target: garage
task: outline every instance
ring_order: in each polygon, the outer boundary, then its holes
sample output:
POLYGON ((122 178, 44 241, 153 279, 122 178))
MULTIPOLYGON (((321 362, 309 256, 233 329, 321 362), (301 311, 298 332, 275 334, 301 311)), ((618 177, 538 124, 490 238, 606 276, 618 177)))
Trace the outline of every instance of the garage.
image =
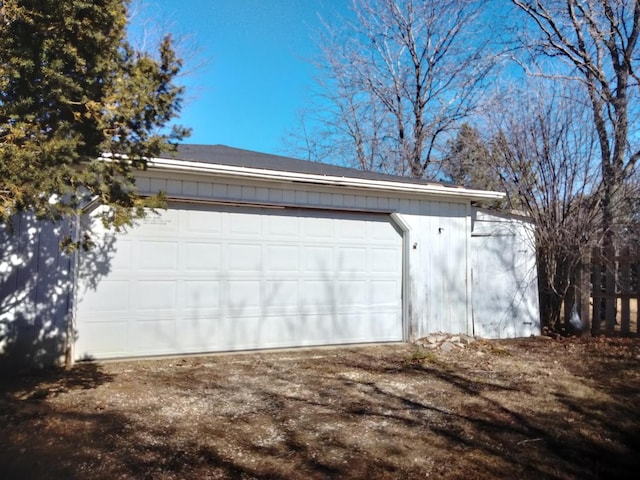
POLYGON ((389 214, 278 207, 235 206, 180 202, 149 216, 138 225, 118 235, 102 231, 103 245, 80 257, 80 281, 78 286, 76 358, 110 358, 315 345, 399 341, 403 339, 402 300, 403 236, 389 214), (96 251, 105 253, 105 266, 96 261, 96 251))
POLYGON ((78 216, 53 226, 25 216, 17 221, 13 237, 0 230, 0 242, 5 252, 0 262, 0 370, 3 365, 70 365, 74 360, 123 358, 290 347, 412 341, 436 332, 505 337, 539 333, 539 311, 531 285, 535 285, 535 251, 521 252, 523 245, 501 234, 504 224, 514 228, 515 236, 525 238, 530 229, 524 219, 517 217, 497 221, 487 213, 480 215, 474 203, 501 199, 502 194, 232 148, 221 145, 183 145, 148 161, 148 168, 135 173, 139 196, 162 194, 168 202, 165 208, 121 232, 106 231, 99 220, 99 198, 92 199, 78 216), (62 239, 92 237, 94 248, 69 252, 59 248, 62 239))

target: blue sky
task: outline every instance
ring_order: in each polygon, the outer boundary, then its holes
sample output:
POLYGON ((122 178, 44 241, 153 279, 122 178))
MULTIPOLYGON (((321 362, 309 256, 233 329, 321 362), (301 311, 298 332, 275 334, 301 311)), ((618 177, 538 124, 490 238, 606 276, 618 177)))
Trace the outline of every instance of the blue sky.
POLYGON ((283 139, 296 125, 298 112, 310 102, 314 70, 309 60, 316 54, 311 35, 320 28, 319 16, 330 18, 347 12, 348 0, 188 0, 180 2, 165 0, 139 0, 132 5, 136 13, 133 18, 132 35, 139 35, 143 28, 153 40, 154 32, 169 31, 183 40, 188 73, 182 80, 187 88, 186 101, 178 123, 193 129, 188 143, 221 144, 268 153, 284 153, 283 139))

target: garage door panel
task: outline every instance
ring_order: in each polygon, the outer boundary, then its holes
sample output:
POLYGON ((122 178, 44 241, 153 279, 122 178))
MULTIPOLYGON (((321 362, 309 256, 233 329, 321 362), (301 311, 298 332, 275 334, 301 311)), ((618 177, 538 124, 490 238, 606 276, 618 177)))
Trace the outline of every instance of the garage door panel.
POLYGON ((242 243, 230 243, 228 246, 228 272, 247 272, 260 273, 262 270, 262 249, 261 245, 242 243))
POLYGON ((222 226, 223 214, 220 212, 205 211, 195 210, 185 211, 184 217, 185 219, 185 233, 190 234, 207 234, 222 233, 223 225, 222 226))
POLYGON ((217 346, 217 350, 232 350, 260 348, 260 328, 261 320, 259 316, 241 316, 239 315, 234 317, 230 316, 223 316, 218 320, 219 332, 217 346))
POLYGON ((299 270, 299 247, 296 245, 270 245, 266 247, 267 267, 269 271, 285 271, 297 274, 299 270))
POLYGON ((231 234, 238 234, 244 236, 250 235, 254 238, 262 233, 262 215, 258 213, 248 213, 243 215, 229 216, 227 217, 229 221, 231 234))
POLYGON ((96 290, 91 289, 87 289, 83 296, 84 307, 95 315, 97 313, 117 314, 127 312, 130 307, 129 303, 130 299, 130 282, 127 280, 111 280, 107 279, 99 283, 96 290))
POLYGON ((176 310, 176 306, 177 288, 177 281, 167 280, 140 280, 134 286, 135 290, 134 305, 136 309, 141 310, 160 311, 168 309, 176 310))
POLYGON ((365 240, 367 237, 367 228, 363 228, 362 221, 354 219, 345 219, 339 221, 339 227, 337 230, 337 236, 339 239, 354 240, 365 240))
POLYGON ((339 306, 355 306, 359 308, 368 305, 370 300, 367 294, 367 282, 363 280, 356 281, 354 280, 341 280, 336 283, 338 287, 336 297, 336 304, 339 306))
POLYGON ((264 318, 260 323, 260 334, 259 343, 267 348, 273 348, 291 346, 296 345, 300 327, 295 316, 287 315, 281 316, 269 316, 264 318))
POLYGON ((138 232, 153 238, 153 237, 157 238, 157 235, 165 236, 174 233, 178 233, 180 228, 179 217, 180 213, 178 210, 170 209, 165 210, 160 210, 156 212, 149 212, 146 218, 140 220, 136 226, 129 231, 131 232, 138 231, 138 232))
POLYGON ((185 263, 184 267, 187 272, 197 271, 220 272, 222 267, 222 244, 213 242, 185 242, 182 246, 182 254, 185 259, 185 263))
POLYGON ((390 225, 386 222, 376 221, 372 221, 367 224, 367 237, 370 239, 381 242, 393 241, 399 234, 394 225, 390 225), (388 228, 391 226, 393 228, 388 228))
POLYGON ((361 312, 345 313, 340 314, 339 318, 334 316, 331 320, 333 336, 338 342, 345 343, 353 343, 367 341, 370 337, 370 333, 367 328, 369 323, 366 320, 366 314, 361 312))
POLYGON ((128 321, 115 321, 112 317, 106 321, 87 321, 82 323, 82 329, 78 335, 78 341, 80 344, 76 349, 76 357, 81 359, 94 357, 99 351, 103 357, 118 357, 127 355, 129 350, 127 341, 128 335, 128 321))
POLYGON ((397 332, 393 325, 397 324, 400 320, 400 317, 396 309, 377 309, 372 312, 369 323, 369 330, 376 341, 394 341, 397 337, 397 332))
POLYGON ((280 215, 276 216, 272 216, 264 217, 263 221, 265 222, 265 232, 270 238, 279 239, 287 238, 297 240, 299 236, 299 219, 295 216, 283 216, 280 215))
POLYGON ((391 280, 393 281, 372 281, 368 284, 370 289, 369 298, 372 306, 374 305, 378 307, 386 305, 390 306, 394 308, 397 306, 398 299, 401 293, 401 286, 399 282, 391 280))
POLYGON ((306 244, 302 246, 303 254, 303 264, 304 268, 303 273, 327 272, 327 271, 332 272, 334 269, 334 249, 330 246, 313 246, 306 244))
POLYGON ((212 351, 216 350, 218 346, 219 328, 217 320, 221 313, 216 309, 203 309, 192 312, 186 312, 180 320, 176 322, 176 344, 180 346, 182 350, 190 352, 197 352, 212 351))
POLYGON ((92 291, 90 277, 80 291, 77 316, 80 335, 77 344, 78 356, 86 353, 97 358, 345 343, 402 340, 401 285, 402 239, 386 216, 376 215, 290 210, 172 205, 170 209, 130 230, 125 236, 118 235, 111 269, 92 291))
POLYGON ((228 291, 226 295, 229 312, 234 315, 250 315, 259 314, 258 310, 261 304, 261 281, 256 279, 254 280, 229 280, 228 285, 228 291))
POLYGON ((272 279, 265 281, 265 298, 264 302, 265 308, 280 308, 297 309, 298 305, 298 289, 299 289, 297 280, 286 280, 272 279))
MULTIPOLYGON (((114 255, 109 262, 109 267, 112 274, 130 272, 132 269, 132 254, 133 242, 121 237, 117 241, 117 247, 118 255, 114 255)), ((95 267, 90 263, 82 267, 90 269, 95 267)))
POLYGON ((138 351, 147 354, 153 354, 166 353, 175 350, 176 344, 176 323, 175 319, 167 318, 163 318, 157 318, 140 319, 136 320, 133 334, 130 333, 131 350, 138 351))
POLYGON ((328 320, 330 317, 329 315, 315 314, 311 312, 301 315, 299 320, 300 328, 299 327, 300 334, 299 343, 302 345, 311 345, 326 344, 322 339, 333 338, 332 325, 328 320))
POLYGON ((336 262, 340 275, 347 275, 357 273, 366 273, 367 269, 367 259, 366 250, 355 247, 340 247, 336 249, 336 262))
POLYGON ((332 219, 319 217, 321 218, 304 218, 302 222, 303 239, 307 241, 320 241, 333 238, 334 234, 334 225, 332 219))
POLYGON ((218 309, 220 304, 221 290, 221 281, 217 280, 202 280, 184 281, 183 285, 184 291, 184 295, 182 305, 185 310, 189 310, 218 309))
POLYGON ((330 309, 335 303, 335 287, 329 276, 321 280, 305 280, 303 283, 303 291, 301 297, 301 304, 307 307, 319 309, 330 309))
POLYGON ((371 268, 371 272, 376 273, 398 273, 400 266, 400 255, 402 254, 395 249, 389 248, 373 248, 371 251, 371 257, 370 262, 371 268))
POLYGON ((142 270, 165 270, 176 271, 178 267, 178 246, 175 241, 163 242, 148 240, 137 249, 137 254, 136 259, 138 260, 137 269, 142 270))

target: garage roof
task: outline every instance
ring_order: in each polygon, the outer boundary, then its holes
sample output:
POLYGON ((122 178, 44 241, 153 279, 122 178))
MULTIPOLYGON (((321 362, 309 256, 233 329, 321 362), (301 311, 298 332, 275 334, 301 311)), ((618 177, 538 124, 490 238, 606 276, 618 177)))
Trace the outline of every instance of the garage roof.
POLYGON ((436 183, 418 179, 406 178, 392 175, 366 171, 329 164, 303 160, 288 157, 256 152, 220 145, 205 145, 183 144, 178 146, 178 151, 163 154, 160 158, 173 158, 190 161, 224 165, 301 173, 318 175, 392 181, 398 181, 423 184, 436 183))
POLYGON ((360 170, 351 168, 234 148, 222 145, 210 145, 180 144, 175 152, 166 152, 150 161, 150 167, 168 170, 215 174, 225 176, 262 178, 272 180, 340 186, 368 189, 374 188, 383 191, 401 191, 409 193, 428 193, 434 195, 453 196, 467 198, 474 200, 503 198, 504 193, 468 189, 454 185, 360 170))

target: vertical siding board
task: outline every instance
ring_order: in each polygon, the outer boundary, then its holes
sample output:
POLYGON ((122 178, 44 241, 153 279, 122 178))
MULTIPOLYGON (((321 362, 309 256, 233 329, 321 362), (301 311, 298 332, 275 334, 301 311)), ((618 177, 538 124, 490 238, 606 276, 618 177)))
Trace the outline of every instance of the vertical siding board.
POLYGON ((456 246, 451 252, 453 264, 452 266, 455 277, 456 293, 452 321, 455 322, 456 333, 468 333, 467 316, 468 297, 467 292, 467 270, 468 266, 467 255, 467 246, 469 241, 470 235, 466 227, 467 218, 465 204, 456 203, 452 205, 452 213, 450 220, 452 233, 455 237, 452 243, 456 246))
POLYGON ((472 230, 471 207, 471 202, 467 202, 465 206, 465 274, 466 306, 465 310, 466 322, 466 333, 469 335, 474 335, 473 325, 472 298, 472 279, 471 256, 471 234, 472 230))
POLYGON ((151 193, 156 193, 161 191, 166 192, 167 192, 167 180, 165 179, 161 179, 154 178, 150 179, 150 184, 149 188, 151 193))
POLYGON ((256 199, 256 188, 251 186, 242 186, 242 201, 251 202, 255 201, 256 199))
POLYGON ((320 202, 320 194, 317 192, 308 192, 307 197, 307 201, 309 205, 314 206, 319 206, 320 202))
POLYGON ((48 222, 37 220, 29 214, 21 214, 14 218, 14 233, 0 232, 2 251, 0 262, 3 266, 0 273, 1 287, 1 304, 0 317, 9 330, 4 342, 0 342, 0 371, 26 367, 41 367, 59 364, 65 349, 69 306, 71 264, 69 256, 60 250, 60 235, 62 229, 68 227, 65 223, 55 226, 48 222))
POLYGON ((220 183, 215 183, 213 186, 213 197, 217 199, 227 199, 228 197, 228 187, 226 184, 220 183))
POLYGON ((339 208, 343 208, 344 206, 344 195, 340 194, 332 194, 331 197, 331 205, 334 207, 339 208))
POLYGON ((206 198, 210 198, 212 196, 213 192, 213 185, 209 182, 198 182, 197 185, 197 195, 200 197, 206 198))
POLYGON ((343 200, 343 206, 346 208, 354 208, 355 206, 355 196, 353 195, 344 195, 343 200))
POLYGON ((284 203, 289 204, 295 204, 296 194, 296 192, 292 190, 288 189, 287 189, 283 191, 283 199, 284 203))
POLYGON ((282 203, 283 201, 283 193, 282 189, 274 188, 270 188, 269 191, 269 200, 276 203, 282 203))
POLYGON ((179 196, 184 195, 183 188, 183 182, 179 180, 169 179, 167 182, 166 188, 166 192, 168 195, 172 195, 179 196))
POLYGON ((139 177, 141 178, 136 178, 136 186, 139 192, 144 194, 149 193, 154 193, 156 192, 151 192, 150 185, 150 179, 146 177, 139 177))
POLYGON ((299 190, 297 191, 296 192, 296 203, 302 205, 307 205, 309 202, 308 196, 308 192, 299 190))
POLYGON ((433 233, 436 227, 434 219, 436 205, 432 200, 429 204, 424 221, 423 238, 421 247, 424 253, 425 258, 424 265, 425 270, 424 281, 424 307, 425 311, 424 318, 424 333, 430 333, 435 331, 435 321, 436 317, 435 313, 436 307, 435 302, 437 301, 435 288, 434 273, 437 268, 435 262, 438 255, 435 237, 433 233))
POLYGON ((268 188, 258 187, 257 189, 256 187, 255 197, 257 201, 262 202, 267 202, 269 198, 269 192, 268 188))
POLYGON ((237 200, 241 200, 242 198, 242 190, 241 186, 237 185, 228 185, 226 191, 227 189, 227 195, 226 195, 228 199, 237 200))
POLYGON ((189 197, 193 197, 198 195, 198 183, 194 181, 184 181, 182 185, 182 194, 189 197))

